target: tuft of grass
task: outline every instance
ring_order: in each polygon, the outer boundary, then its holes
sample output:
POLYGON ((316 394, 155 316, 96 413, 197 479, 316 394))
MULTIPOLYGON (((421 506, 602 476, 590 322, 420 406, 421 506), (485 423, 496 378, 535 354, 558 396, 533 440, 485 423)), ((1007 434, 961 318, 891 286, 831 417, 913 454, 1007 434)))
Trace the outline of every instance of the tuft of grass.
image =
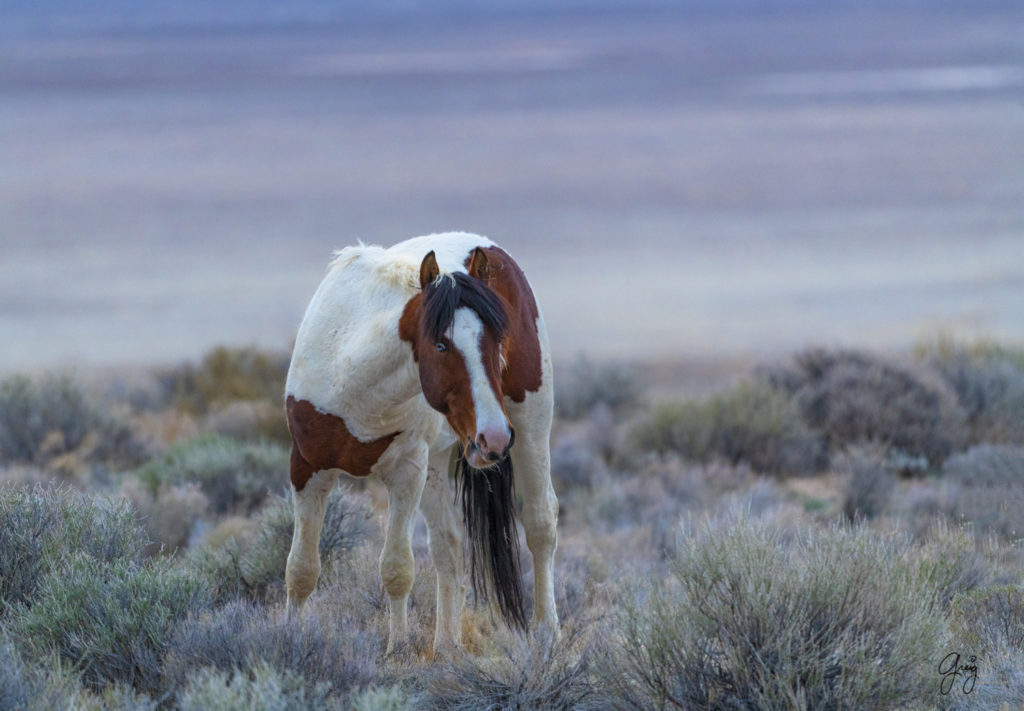
POLYGON ((0 599, 7 605, 18 604, 29 605, 36 599, 41 583, 53 576, 61 576, 76 555, 85 555, 98 566, 139 560, 148 540, 136 523, 133 513, 125 503, 85 496, 66 487, 0 487, 0 599))
POLYGON ((398 684, 390 686, 368 688, 353 696, 350 701, 350 711, 414 711, 418 706, 398 684))
POLYGON ((19 605, 10 611, 10 630, 23 648, 30 650, 33 657, 42 660, 54 655, 77 670, 88 688, 99 691, 111 683, 129 684, 141 692, 159 692, 163 657, 175 626, 209 605, 209 596, 204 585, 186 570, 174 567, 167 559, 154 559, 141 566, 131 561, 119 560, 100 566, 92 556, 77 554, 63 571, 52 571, 41 580, 38 594, 32 606, 19 605))
POLYGON ((721 459, 732 464, 747 463, 758 472, 795 475, 812 474, 822 465, 822 450, 819 436, 803 422, 798 408, 786 394, 763 380, 754 379, 703 402, 683 402, 656 406, 648 417, 634 426, 633 439, 636 448, 676 453, 700 462, 721 459))
POLYGON ((954 395, 941 379, 925 371, 914 371, 859 351, 812 349, 796 355, 792 366, 768 372, 767 376, 771 382, 791 395, 799 407, 805 422, 811 427, 822 432, 831 451, 839 451, 848 446, 868 442, 880 443, 888 448, 901 450, 912 457, 924 456, 931 467, 937 466, 966 440, 965 414, 954 395))
POLYGON ((799 708, 832 709, 895 708, 938 694, 931 671, 946 641, 938 590, 916 561, 907 541, 874 533, 864 527, 801 528, 792 542, 784 539, 779 529, 760 523, 736 520, 723 529, 706 525, 691 532, 680 544, 671 580, 636 587, 610 631, 602 672, 617 707, 646 709, 681 708, 721 709, 748 708, 799 708))
POLYGON ((278 489, 287 479, 289 463, 289 452, 279 445, 267 443, 244 443, 218 436, 206 435, 174 446, 167 453, 136 470, 135 475, 149 488, 151 495, 156 496, 162 486, 180 486, 190 483, 196 483, 208 498, 213 513, 250 513, 262 504, 270 491, 278 489))
POLYGON ((177 708, 181 711, 236 711, 240 709, 272 709, 276 711, 324 711, 329 708, 328 702, 329 684, 321 683, 310 685, 299 675, 289 672, 281 672, 264 662, 256 662, 244 671, 237 669, 231 673, 213 668, 205 668, 198 671, 179 694, 177 708))
POLYGON ((562 631, 562 636, 557 641, 517 639, 501 649, 497 655, 469 656, 454 664, 445 666, 432 674, 427 685, 427 694, 431 707, 448 711, 468 711, 481 708, 500 709, 533 709, 540 711, 581 708, 594 698, 595 691, 590 672, 590 648, 582 646, 580 628, 570 625, 562 631))
POLYGON ((571 420, 583 418, 595 409, 603 407, 615 412, 622 412, 632 407, 638 402, 642 389, 638 379, 632 369, 624 365, 609 363, 597 364, 581 354, 570 367, 560 369, 555 380, 555 413, 560 417, 571 420))

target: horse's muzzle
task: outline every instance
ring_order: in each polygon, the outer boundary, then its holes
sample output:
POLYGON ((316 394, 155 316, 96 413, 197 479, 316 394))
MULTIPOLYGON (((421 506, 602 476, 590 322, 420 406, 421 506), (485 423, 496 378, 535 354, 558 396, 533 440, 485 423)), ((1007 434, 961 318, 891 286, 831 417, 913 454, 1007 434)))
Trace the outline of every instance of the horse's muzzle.
POLYGON ((509 430, 509 439, 508 443, 500 452, 492 450, 488 451, 479 445, 475 441, 471 441, 465 451, 465 457, 468 463, 475 468, 480 469, 486 469, 504 460, 508 455, 515 441, 515 429, 510 427, 509 430))

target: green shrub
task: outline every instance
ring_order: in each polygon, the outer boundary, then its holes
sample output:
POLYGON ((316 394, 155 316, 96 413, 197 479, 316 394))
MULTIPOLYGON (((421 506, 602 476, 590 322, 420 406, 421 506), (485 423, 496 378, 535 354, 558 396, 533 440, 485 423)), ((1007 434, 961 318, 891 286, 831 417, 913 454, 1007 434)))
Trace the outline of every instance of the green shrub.
POLYGON ((148 540, 136 523, 132 511, 124 503, 86 496, 66 488, 46 488, 37 486, 33 488, 21 487, 0 487, 0 599, 6 604, 30 604, 37 597, 39 585, 51 575, 61 576, 76 555, 85 555, 98 566, 138 560, 148 540))
POLYGON ((180 486, 191 482, 198 484, 209 500, 214 513, 236 512, 248 513, 259 507, 265 500, 269 491, 278 489, 288 481, 289 463, 289 452, 276 444, 261 444, 243 443, 217 436, 202 436, 171 448, 165 455, 146 464, 134 473, 148 488, 155 497, 162 486, 180 486))
POLYGON ((916 372, 857 351, 813 349, 799 354, 791 367, 778 369, 766 373, 771 382, 793 396, 806 423, 811 427, 824 433, 829 449, 837 452, 850 445, 866 442, 879 443, 891 449, 898 449, 912 456, 924 456, 932 467, 938 465, 966 440, 965 415, 956 398, 939 378, 924 371, 916 372))
POLYGON ((672 580, 639 587, 625 605, 607 639, 603 676, 611 685, 610 696, 620 708, 783 709, 840 709, 895 708, 939 694, 932 669, 945 652, 944 620, 937 592, 905 541, 876 534, 863 527, 799 530, 794 541, 785 540, 780 531, 763 524, 736 520, 723 527, 703 526, 681 541, 672 580))
POLYGON ((166 686, 170 691, 186 689, 190 678, 199 670, 212 668, 228 674, 238 669, 253 669, 262 663, 293 677, 301 677, 311 686, 328 684, 333 695, 340 698, 371 683, 377 671, 376 661, 379 655, 379 641, 362 629, 358 621, 347 617, 345 611, 306 608, 301 615, 290 620, 244 601, 236 601, 193 618, 178 626, 168 652, 165 677, 166 686))
POLYGON ((633 439, 636 447, 663 452, 675 452, 699 462, 721 459, 733 465, 744 462, 759 472, 802 475, 815 472, 822 464, 822 451, 819 436, 805 425, 795 404, 783 392, 760 380, 752 380, 703 402, 685 402, 656 406, 648 417, 634 428, 633 439))
MULTIPOLYGON (((192 564, 208 582, 219 600, 228 600, 243 596, 250 599, 266 601, 283 587, 286 562, 292 539, 294 515, 290 498, 274 495, 259 514, 254 535, 228 539, 222 546, 198 548, 192 555, 192 564)), ((365 540, 370 530, 370 512, 364 500, 354 496, 346 487, 338 486, 329 494, 319 548, 323 564, 327 569, 344 553, 353 549, 365 540)))
POLYGON ((555 414, 566 419, 581 419, 597 407, 605 407, 614 412, 624 411, 636 404, 641 393, 640 383, 632 369, 627 366, 609 363, 597 364, 581 355, 571 367, 559 369, 554 382, 555 392, 555 414))
POLYGON ((207 353, 199 365, 188 365, 162 374, 161 378, 174 404, 198 415, 210 410, 213 406, 239 400, 267 400, 277 403, 282 402, 289 359, 287 354, 260 350, 254 347, 234 348, 220 346, 207 353))
POLYGON ((943 466, 944 479, 942 493, 943 510, 954 519, 968 521, 981 533, 994 533, 1007 539, 1018 539, 1024 534, 1024 447, 1019 446, 981 444, 949 458, 943 466))
POLYGON ((257 711, 314 711, 328 708, 327 698, 330 685, 323 683, 312 685, 300 676, 289 672, 280 672, 265 663, 257 663, 245 671, 235 670, 232 674, 212 667, 199 670, 178 697, 178 711, 236 711, 240 709, 251 709, 257 711))
POLYGON ((52 571, 42 579, 35 602, 31 607, 19 606, 10 611, 10 628, 24 649, 30 649, 36 659, 45 659, 54 654, 80 672, 84 684, 97 691, 112 683, 128 684, 143 692, 159 691, 162 659, 175 626, 209 605, 209 596, 203 584, 186 571, 173 567, 168 559, 154 559, 141 566, 121 559, 102 566, 91 556, 79 553, 62 571, 52 571))

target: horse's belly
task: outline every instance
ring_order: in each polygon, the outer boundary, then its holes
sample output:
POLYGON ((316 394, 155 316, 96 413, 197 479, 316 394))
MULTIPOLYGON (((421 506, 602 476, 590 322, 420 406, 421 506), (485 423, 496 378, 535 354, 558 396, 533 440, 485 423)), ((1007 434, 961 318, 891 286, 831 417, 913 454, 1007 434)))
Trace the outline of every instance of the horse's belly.
POLYGON ((289 396, 286 405, 288 421, 294 445, 301 457, 315 471, 329 469, 340 469, 354 476, 361 477, 369 475, 373 467, 400 432, 396 432, 368 441, 361 440, 354 436, 342 417, 320 411, 310 402, 289 396))

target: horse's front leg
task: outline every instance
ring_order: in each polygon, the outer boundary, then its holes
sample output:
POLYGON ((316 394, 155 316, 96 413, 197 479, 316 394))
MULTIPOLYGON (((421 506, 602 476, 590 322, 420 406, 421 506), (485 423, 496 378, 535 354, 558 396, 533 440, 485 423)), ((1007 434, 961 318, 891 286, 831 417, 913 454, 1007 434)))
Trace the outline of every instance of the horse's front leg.
POLYGON ((450 656, 461 646, 461 616, 465 595, 465 588, 462 580, 463 562, 463 529, 455 514, 454 498, 449 480, 448 467, 451 448, 430 455, 427 478, 420 507, 428 526, 430 551, 437 575, 435 629, 433 646, 434 656, 450 656))
POLYGON ((534 604, 531 628, 547 627, 551 633, 558 634, 558 621, 554 591, 554 555, 557 545, 557 525, 558 503, 551 481, 550 471, 549 436, 545 431, 531 433, 524 427, 521 436, 517 436, 517 440, 511 451, 516 487, 522 498, 522 512, 521 519, 525 530, 527 544, 532 556, 534 567, 534 604))
POLYGON ((400 458, 392 465, 382 467, 380 478, 387 488, 389 499, 387 529, 380 561, 380 571, 384 587, 389 597, 389 634, 386 653, 391 654, 398 644, 404 643, 407 637, 407 615, 408 599, 415 575, 412 539, 415 517, 426 479, 427 459, 427 444, 420 444, 400 458))

